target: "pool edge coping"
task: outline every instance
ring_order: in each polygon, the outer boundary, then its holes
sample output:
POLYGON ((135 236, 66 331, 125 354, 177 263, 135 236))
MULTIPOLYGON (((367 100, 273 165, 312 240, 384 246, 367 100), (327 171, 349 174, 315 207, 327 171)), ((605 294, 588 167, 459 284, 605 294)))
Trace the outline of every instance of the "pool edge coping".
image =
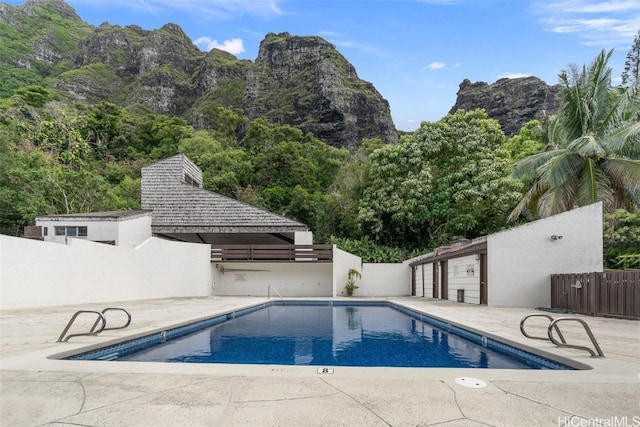
MULTIPOLYGON (((284 298, 280 300, 270 300, 251 304, 227 310, 211 315, 203 316, 167 325, 156 327, 113 339, 47 355, 46 359, 59 361, 66 360, 71 357, 114 346, 141 338, 146 337, 198 323, 229 315, 248 310, 255 310, 276 304, 281 301, 291 303, 297 302, 312 305, 320 305, 337 302, 341 305, 360 304, 364 305, 375 304, 381 304, 400 307, 404 310, 463 330, 514 348, 568 367, 576 371, 591 371, 593 367, 585 363, 524 344, 499 335, 479 330, 475 328, 431 314, 390 299, 353 300, 335 299, 309 300, 294 298, 284 298)), ((472 369, 487 369, 485 368, 468 368, 472 369)), ((80 360, 67 360, 71 362, 80 360)), ((436 368, 423 368, 427 369, 438 369, 436 368)), ((518 371, 526 371, 525 368, 518 371)), ((102 360, 92 360, 97 362, 102 360)))

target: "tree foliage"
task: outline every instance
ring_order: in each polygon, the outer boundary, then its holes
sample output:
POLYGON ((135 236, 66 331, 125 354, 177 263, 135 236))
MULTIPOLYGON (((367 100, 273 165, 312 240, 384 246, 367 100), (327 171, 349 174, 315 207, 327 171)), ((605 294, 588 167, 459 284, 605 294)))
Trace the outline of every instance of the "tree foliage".
POLYGON ((484 110, 465 112, 461 110, 434 123, 424 122, 413 135, 403 137, 398 146, 386 146, 373 152, 370 157, 371 164, 369 172, 372 184, 364 190, 358 217, 362 227, 370 232, 379 243, 422 246, 430 242, 443 243, 455 238, 481 235, 503 228, 505 215, 520 197, 519 182, 510 178, 510 164, 508 155, 503 147, 505 138, 497 121, 488 118, 484 110))
POLYGON ((604 248, 605 246, 604 258, 605 268, 620 269, 626 269, 631 268, 640 269, 640 212, 631 212, 623 209, 619 209, 615 211, 604 215, 604 248))
POLYGON ((635 84, 638 80, 640 69, 640 29, 634 39, 633 45, 627 54, 625 62, 624 69, 621 75, 623 85, 631 85, 635 84))
POLYGON ((545 126, 538 120, 532 120, 524 125, 518 134, 508 139, 504 147, 509 153, 513 161, 517 161, 543 150, 545 148, 546 144, 545 126))
POLYGON ((569 71, 563 71, 559 76, 562 87, 562 106, 549 125, 548 150, 521 159, 516 165, 516 177, 534 177, 531 188, 509 217, 514 219, 527 210, 535 217, 543 217, 602 200, 607 210, 628 206, 638 206, 640 201, 640 130, 637 107, 637 85, 626 87, 611 87, 611 68, 607 65, 613 51, 607 52, 603 50, 588 67, 570 66, 569 71))
POLYGON ((335 148, 294 127, 274 123, 262 118, 250 120, 239 109, 214 106, 206 110, 206 126, 197 130, 182 117, 155 114, 143 105, 122 106, 107 102, 85 106, 64 104, 56 90, 22 82, 0 101, 0 233, 20 235, 24 226, 32 224, 37 215, 119 209, 137 209, 140 204, 140 169, 154 161, 183 152, 203 170, 203 187, 305 223, 313 231, 316 242, 332 242, 370 262, 397 262, 461 237, 475 237, 503 229, 507 215, 521 198, 518 209, 538 214, 548 208, 544 201, 563 200, 564 209, 578 203, 591 187, 600 190, 613 207, 628 207, 606 218, 605 237, 607 266, 630 267, 638 256, 637 233, 638 154, 639 109, 636 83, 622 88, 612 87, 606 66, 595 64, 561 74, 565 102, 558 116, 549 122, 531 121, 518 134, 507 141, 498 124, 481 110, 451 114, 437 122, 424 122, 417 131, 403 133, 399 145, 384 145, 381 138, 365 139, 354 153, 335 148), (596 186, 581 183, 588 170, 592 171, 596 186), (514 161, 518 161, 517 180, 510 177, 514 161), (532 189, 522 200, 522 186, 531 184, 532 189))

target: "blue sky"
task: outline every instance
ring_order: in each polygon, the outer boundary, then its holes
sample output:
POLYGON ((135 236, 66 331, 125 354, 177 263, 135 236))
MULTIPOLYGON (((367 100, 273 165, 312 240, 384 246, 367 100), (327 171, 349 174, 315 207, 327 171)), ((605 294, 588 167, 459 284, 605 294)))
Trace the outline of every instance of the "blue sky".
MULTIPOLYGON (((626 55, 640 26, 640 0, 569 0, 565 1, 521 0, 66 0, 85 21, 96 26, 104 22, 116 25, 136 24, 151 31, 169 22, 178 24, 203 51, 217 46, 243 59, 255 60, 261 39, 269 32, 320 36, 332 43, 355 67, 360 78, 371 82, 390 104, 392 116, 398 129, 413 130, 423 121, 436 121, 446 115, 455 102, 458 87, 462 80, 493 82, 500 78, 534 75, 551 84, 557 83, 557 74, 571 64, 583 65, 590 62, 601 49, 616 49, 610 64, 618 84, 626 55)), ((25 1, 9 0, 8 4, 19 5, 25 1)))

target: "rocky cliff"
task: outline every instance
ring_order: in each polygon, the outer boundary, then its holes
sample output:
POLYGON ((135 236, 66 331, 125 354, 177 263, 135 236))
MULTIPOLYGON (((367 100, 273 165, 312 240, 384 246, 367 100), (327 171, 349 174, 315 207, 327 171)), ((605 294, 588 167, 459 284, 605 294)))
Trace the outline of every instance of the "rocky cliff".
POLYGON ((559 86, 549 86, 543 81, 536 77, 523 77, 525 78, 501 79, 492 84, 481 82, 471 83, 467 78, 460 84, 456 102, 450 111, 451 114, 459 109, 468 110, 479 108, 484 108, 490 117, 499 121, 506 136, 509 137, 519 133, 522 126, 531 120, 539 119, 552 114, 558 107, 558 100, 559 86))
POLYGON ((318 37, 298 37, 285 33, 268 35, 261 43, 255 67, 251 68, 247 77, 247 86, 243 102, 244 109, 250 117, 266 117, 278 123, 287 123, 314 134, 331 145, 340 146, 347 140, 346 147, 353 151, 356 147, 355 141, 380 136, 387 143, 397 143, 397 134, 390 116, 389 104, 378 92, 373 85, 358 78, 356 70, 331 44, 318 37))
POLYGON ((0 2, 0 97, 10 96, 15 89, 25 84, 40 83, 46 78, 57 75, 73 67, 72 60, 78 48, 78 43, 92 33, 93 27, 82 21, 73 8, 61 0, 27 0, 23 6, 16 7, 0 2))
POLYGON ((134 25, 123 27, 103 24, 95 28, 83 22, 73 9, 61 0, 29 0, 22 6, 15 7, 0 2, 0 35, 3 40, 5 34, 22 41, 8 56, 0 48, 0 77, 9 74, 16 75, 31 68, 34 60, 48 69, 47 73, 25 80, 45 82, 45 77, 53 81, 52 86, 71 102, 89 104, 108 101, 123 105, 144 104, 159 114, 182 115, 196 127, 207 128, 213 111, 220 106, 242 109, 249 118, 265 117, 279 124, 289 124, 311 133, 331 145, 355 150, 363 138, 381 137, 386 143, 396 143, 398 137, 392 121, 388 103, 371 84, 359 79, 353 66, 330 44, 321 38, 293 36, 287 33, 267 35, 262 42, 255 62, 238 59, 232 55, 215 49, 207 53, 200 51, 177 24, 167 24, 159 29, 149 31, 134 25), (61 42, 70 38, 65 29, 71 24, 80 31, 61 49, 61 42), (44 16, 57 31, 37 31, 44 16), (20 28, 31 27, 35 35, 26 40, 20 33, 20 28))

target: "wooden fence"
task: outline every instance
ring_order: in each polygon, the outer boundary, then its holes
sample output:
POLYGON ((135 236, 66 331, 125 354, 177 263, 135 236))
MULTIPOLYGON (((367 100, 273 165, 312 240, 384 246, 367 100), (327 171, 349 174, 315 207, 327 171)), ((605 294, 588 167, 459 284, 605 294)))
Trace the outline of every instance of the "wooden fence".
POLYGON ((293 262, 297 261, 318 262, 333 262, 333 245, 220 245, 211 247, 211 257, 212 261, 238 262, 293 262))
POLYGON ((565 274, 557 274, 551 275, 551 308, 564 309, 577 313, 598 316, 615 317, 635 319, 640 319, 640 271, 608 271, 600 273, 565 274))

